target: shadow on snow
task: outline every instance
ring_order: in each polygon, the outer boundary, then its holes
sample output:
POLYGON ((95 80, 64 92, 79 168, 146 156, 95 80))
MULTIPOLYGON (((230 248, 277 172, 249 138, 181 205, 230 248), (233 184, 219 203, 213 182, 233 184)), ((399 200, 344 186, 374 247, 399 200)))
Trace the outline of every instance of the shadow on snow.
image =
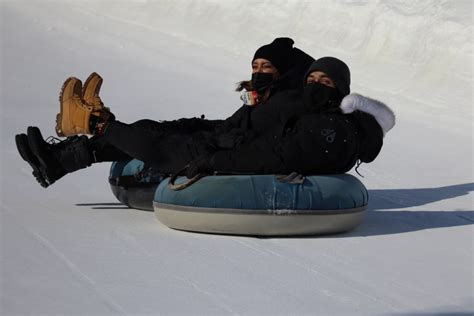
MULTIPOLYGON (((400 209, 420 206, 469 194, 474 188, 474 183, 468 183, 456 185, 434 188, 371 190, 369 192, 369 206, 365 217, 361 225, 354 230, 344 234, 333 235, 333 237, 345 237, 368 236, 395 234, 417 231, 427 229, 462 226, 474 224, 474 210, 463 211, 459 210, 433 211, 409 211, 400 209)), ((129 207, 119 203, 83 203, 75 205, 89 207, 92 209, 128 209, 129 207)))
POLYGON ((347 233, 343 235, 348 237, 395 234, 417 231, 427 229, 461 226, 470 225, 474 224, 474 210, 460 210, 428 211, 418 210, 410 211, 401 209, 421 206, 436 202, 466 195, 474 190, 474 183, 461 184, 436 188, 404 189, 369 190, 369 207, 365 218, 361 225, 353 231, 347 233))

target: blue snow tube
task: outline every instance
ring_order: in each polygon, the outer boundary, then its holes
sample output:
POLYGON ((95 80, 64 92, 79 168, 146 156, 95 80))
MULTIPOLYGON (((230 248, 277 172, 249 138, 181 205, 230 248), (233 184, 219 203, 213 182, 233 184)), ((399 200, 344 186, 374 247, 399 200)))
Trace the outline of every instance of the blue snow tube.
MULTIPOLYGON (((368 193, 364 185, 356 178, 350 174, 308 176, 300 183, 282 182, 272 175, 207 176, 186 188, 178 191, 171 189, 168 180, 161 175, 152 173, 140 160, 114 162, 111 167, 109 181, 113 192, 120 202, 132 208, 154 211, 158 220, 169 227, 180 230, 211 233, 259 236, 275 236, 310 235, 345 232, 357 227, 362 219, 368 205, 368 193)), ((186 182, 188 178, 183 177, 176 179, 176 185, 186 182)))
POLYGON ((124 161, 117 161, 112 163, 109 176, 109 181, 112 191, 115 196, 121 203, 133 208, 150 211, 153 211, 153 200, 154 194, 158 185, 163 179, 162 175, 154 173, 151 169, 146 167, 142 161, 135 159, 124 161))
MULTIPOLYGON (((293 183, 281 182, 273 175, 207 176, 183 190, 177 191, 171 189, 167 180, 160 183, 154 195, 154 211, 159 221, 172 228, 180 230, 200 232, 238 235, 267 236, 312 235, 318 234, 337 233, 351 230, 361 222, 368 203, 368 193, 364 185, 354 176, 347 174, 333 175, 307 176, 302 183, 293 183)), ((177 179, 176 184, 188 180, 184 177, 177 179)))

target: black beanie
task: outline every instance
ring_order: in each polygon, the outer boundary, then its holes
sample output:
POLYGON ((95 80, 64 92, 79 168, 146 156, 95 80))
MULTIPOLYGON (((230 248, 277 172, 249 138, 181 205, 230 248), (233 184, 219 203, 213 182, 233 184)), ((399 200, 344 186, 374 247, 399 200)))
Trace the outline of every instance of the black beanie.
POLYGON ((304 80, 305 84, 307 78, 311 72, 317 71, 321 71, 327 74, 333 81, 337 89, 341 95, 342 98, 350 93, 350 84, 351 80, 349 67, 342 61, 336 58, 332 57, 323 57, 313 62, 306 73, 304 80))
POLYGON ((282 74, 286 73, 290 66, 290 59, 293 48, 294 41, 290 38, 276 38, 272 43, 265 45, 261 47, 256 51, 254 56, 252 62, 258 58, 263 58, 269 60, 278 70, 282 74))

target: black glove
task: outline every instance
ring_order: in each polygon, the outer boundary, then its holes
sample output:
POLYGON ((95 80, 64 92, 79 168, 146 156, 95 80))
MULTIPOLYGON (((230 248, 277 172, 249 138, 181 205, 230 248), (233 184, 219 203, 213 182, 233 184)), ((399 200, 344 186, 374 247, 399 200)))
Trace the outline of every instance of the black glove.
POLYGON ((211 157, 206 155, 206 156, 201 157, 194 160, 189 164, 186 170, 186 174, 187 178, 191 179, 192 178, 198 174, 213 174, 214 170, 214 169, 211 163, 211 157))

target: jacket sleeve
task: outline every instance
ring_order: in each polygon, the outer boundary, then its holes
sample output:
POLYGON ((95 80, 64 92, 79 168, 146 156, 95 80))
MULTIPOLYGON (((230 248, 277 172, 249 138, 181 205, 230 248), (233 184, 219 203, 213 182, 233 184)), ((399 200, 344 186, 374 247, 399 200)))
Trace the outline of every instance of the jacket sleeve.
POLYGON ((372 115, 365 112, 359 111, 355 111, 353 115, 357 124, 358 130, 360 134, 360 141, 359 158, 362 162, 369 163, 373 161, 377 157, 380 152, 383 145, 383 139, 384 135, 381 127, 376 120, 372 115))

